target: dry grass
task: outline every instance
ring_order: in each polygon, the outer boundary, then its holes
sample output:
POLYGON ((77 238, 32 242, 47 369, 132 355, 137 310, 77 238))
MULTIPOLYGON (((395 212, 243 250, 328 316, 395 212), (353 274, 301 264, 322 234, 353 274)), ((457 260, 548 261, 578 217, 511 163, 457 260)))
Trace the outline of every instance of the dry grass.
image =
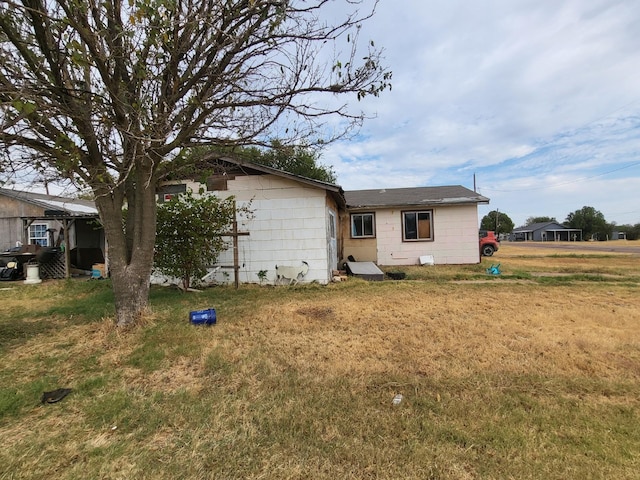
MULTIPOLYGON (((494 286, 474 287, 455 285, 437 286, 417 284, 400 286, 391 296, 387 287, 371 293, 369 285, 344 297, 339 295, 311 305, 303 299, 298 303, 271 304, 245 321, 261 330, 256 341, 293 362, 297 370, 311 375, 340 376, 354 372, 366 376, 386 373, 423 375, 435 379, 467 376, 473 373, 563 373, 569 375, 585 372, 580 360, 586 350, 591 355, 601 356, 624 348, 628 342, 637 343, 640 336, 628 334, 637 326, 638 304, 636 293, 627 289, 600 289, 559 287, 548 293, 544 288, 520 285, 496 291, 494 286)), ((609 361, 595 363, 588 370, 600 377, 638 375, 640 371, 630 371, 624 366, 614 366, 609 361)), ((255 343, 243 336, 243 343, 234 347, 241 357, 255 347, 255 343)), ((244 322, 236 328, 247 328, 244 322)))
POLYGON ((194 296, 155 290, 153 314, 140 326, 125 332, 115 329, 108 317, 108 285, 49 283, 36 288, 18 285, 0 308, 0 338, 4 365, 0 371, 0 438, 6 447, 0 454, 0 478, 225 478, 270 479, 337 478, 494 479, 509 478, 637 478, 640 462, 639 400, 640 344, 639 258, 629 255, 521 250, 504 245, 495 257, 478 266, 406 269, 413 280, 368 283, 356 280, 330 286, 217 288, 194 296), (187 324, 188 310, 216 307, 220 324, 208 329, 187 324), (38 406, 41 390, 70 385, 75 391, 58 405, 38 406), (489 263, 501 263, 505 275, 478 283, 489 263), (526 275, 538 271, 553 280, 556 273, 579 274, 559 283, 526 275), (390 401, 397 392, 405 396, 397 408, 390 401))
POLYGON ((581 242, 578 250, 569 249, 560 247, 556 248, 529 246, 523 246, 518 243, 503 242, 498 252, 491 260, 500 262, 513 270, 522 269, 530 272, 567 273, 581 273, 604 274, 619 276, 624 275, 640 275, 640 254, 615 252, 605 250, 618 246, 635 247, 640 248, 640 241, 619 241, 614 242, 581 242))

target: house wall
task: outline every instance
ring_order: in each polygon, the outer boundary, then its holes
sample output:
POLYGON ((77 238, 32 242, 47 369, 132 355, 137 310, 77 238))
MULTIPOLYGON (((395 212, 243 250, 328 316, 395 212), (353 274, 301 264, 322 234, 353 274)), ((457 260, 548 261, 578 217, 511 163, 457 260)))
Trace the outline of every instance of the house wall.
MULTIPOLYGON (((23 236, 23 223, 21 217, 32 216, 39 216, 43 215, 43 209, 32 204, 20 201, 16 199, 0 195, 0 251, 5 251, 16 246, 16 242, 20 242, 27 243, 23 236)), ((36 223, 47 223, 49 227, 55 228, 54 222, 47 222, 44 221, 36 223)))
MULTIPOLYGON (((294 266, 302 266, 302 261, 309 263, 309 271, 301 282, 316 281, 325 284, 330 280, 330 263, 328 259, 328 210, 336 207, 324 190, 272 175, 249 175, 235 177, 227 182, 227 190, 210 192, 222 198, 234 195, 239 206, 250 204, 250 208, 254 213, 252 218, 238 218, 238 231, 249 232, 249 236, 239 236, 238 241, 238 254, 240 267, 239 280, 244 283, 259 283, 258 271, 267 270, 267 282, 274 283, 276 278, 275 265, 294 266)), ((218 265, 233 266, 233 250, 229 249, 220 256, 218 265)), ((215 276, 218 281, 233 281, 233 269, 223 269, 215 276), (222 272, 228 272, 228 280, 222 272)))
MULTIPOLYGON (((16 242, 28 243, 28 233, 25 233, 24 224, 22 217, 44 217, 44 211, 42 207, 6 196, 0 195, 0 251, 5 251, 16 246, 16 242)), ((65 233, 66 246, 70 249, 78 248, 104 250, 104 236, 101 228, 96 228, 95 222, 84 219, 78 219, 70 225, 69 232, 65 233)), ((52 218, 42 219, 35 220, 32 224, 45 224, 49 228, 55 229, 52 241, 56 242, 63 224, 59 221, 52 218)), ((101 252, 99 257, 104 258, 101 252)))
POLYGON ((4 218, 0 218, 0 251, 3 252, 15 246, 17 241, 22 242, 21 223, 21 219, 4 218))
POLYGON ((433 207, 433 230, 434 240, 425 242, 402 242, 402 209, 391 209, 379 210, 375 211, 376 231, 375 246, 377 250, 375 259, 371 259, 372 253, 372 239, 358 240, 350 239, 345 241, 344 256, 352 255, 359 261, 374 261, 381 266, 406 265, 414 265, 419 264, 419 256, 432 255, 436 264, 471 264, 480 262, 478 235, 477 205, 472 205, 433 207))
POLYGON ((348 212, 341 217, 341 233, 343 240, 342 261, 346 261, 349 256, 353 256, 356 261, 362 261, 377 262, 377 238, 369 238, 355 239, 351 237, 351 218, 348 212))

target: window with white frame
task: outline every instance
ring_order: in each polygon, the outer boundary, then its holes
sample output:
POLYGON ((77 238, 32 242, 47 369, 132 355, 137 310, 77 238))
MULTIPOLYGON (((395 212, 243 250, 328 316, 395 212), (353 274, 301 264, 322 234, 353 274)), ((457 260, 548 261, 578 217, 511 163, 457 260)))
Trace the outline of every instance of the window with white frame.
POLYGON ((375 237, 375 219, 373 213, 360 213, 356 214, 351 214, 351 238, 370 238, 375 237))
POLYGON ((402 212, 403 222, 403 241, 429 241, 433 240, 433 230, 432 213, 431 209, 426 211, 410 211, 402 212))
POLYGON ((37 244, 45 247, 49 246, 49 237, 47 229, 48 229, 48 224, 34 224, 29 225, 29 244, 37 244))

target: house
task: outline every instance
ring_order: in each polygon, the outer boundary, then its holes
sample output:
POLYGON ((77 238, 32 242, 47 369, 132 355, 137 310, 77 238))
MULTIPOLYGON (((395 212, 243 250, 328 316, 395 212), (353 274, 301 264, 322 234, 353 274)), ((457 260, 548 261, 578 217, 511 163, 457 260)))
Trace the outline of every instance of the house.
POLYGON ((14 253, 35 254, 40 252, 38 260, 46 265, 41 265, 43 278, 64 278, 69 276, 71 269, 75 268, 90 272, 93 264, 105 262, 104 251, 105 246, 104 235, 98 219, 98 213, 92 201, 7 189, 0 189, 0 251, 4 257, 14 253), (48 252, 44 263, 42 253, 48 252))
POLYGON ((345 192, 347 213, 342 224, 343 247, 345 258, 350 256, 359 261, 369 261, 383 266, 419 264, 422 257, 429 257, 435 264, 471 264, 480 262, 478 238, 478 204, 488 204, 490 199, 462 186, 427 187, 362 190, 345 192))
MULTIPOLYGON (((216 280, 222 282, 233 280, 234 273, 233 268, 237 265, 238 280, 242 283, 258 283, 260 272, 266 272, 266 280, 276 283, 276 266, 302 267, 305 261, 308 265, 303 281, 326 284, 331 280, 333 271, 337 269, 341 247, 338 236, 338 221, 340 213, 345 210, 344 193, 339 186, 287 173, 280 170, 257 164, 229 158, 208 160, 206 167, 208 174, 205 180, 187 182, 180 180, 166 182, 159 187, 157 200, 161 203, 188 189, 197 194, 201 189, 206 193, 214 194, 221 198, 235 197, 238 206, 248 205, 253 214, 250 218, 238 218, 236 246, 222 253, 218 262, 220 269, 215 275, 216 280)), ((229 236, 230 243, 234 237, 229 236)))
MULTIPOLYGON (((225 198, 233 196, 239 206, 248 206, 253 215, 239 218, 228 236, 230 248, 221 254, 212 275, 219 283, 236 280, 243 283, 256 283, 264 279, 276 283, 276 267, 301 268, 300 281, 326 284, 349 257, 381 265, 417 265, 425 255, 440 264, 479 263, 477 223, 477 204, 488 203, 487 198, 461 186, 404 188, 344 192, 340 186, 288 173, 267 166, 230 158, 207 160, 206 173, 201 179, 166 181, 158 189, 158 203, 168 201, 172 196, 190 190, 225 198)), ((65 276, 72 267, 91 271, 92 264, 104 262, 105 242, 103 232, 97 225, 98 215, 93 202, 11 190, 0 189, 0 249, 6 250, 22 245, 35 244, 39 247, 63 247, 65 276)))
POLYGON ((510 239, 513 241, 571 241, 582 240, 582 230, 567 227, 555 221, 548 222, 536 223, 521 227, 515 228, 512 232, 510 239))
POLYGON ((166 182, 157 190, 160 203, 188 189, 194 192, 202 191, 223 198, 234 196, 239 206, 250 205, 252 218, 238 218, 236 245, 221 254, 218 263, 219 270, 213 274, 216 281, 231 281, 235 264, 240 283, 258 283, 262 271, 269 282, 276 283, 276 266, 301 266, 308 263, 308 270, 301 281, 325 284, 331 281, 334 271, 342 267, 349 256, 383 265, 417 265, 421 256, 432 255, 436 263, 479 263, 477 204, 489 202, 487 198, 461 186, 432 187, 344 192, 340 186, 303 177, 262 165, 229 158, 209 160, 206 178, 188 181, 180 180, 166 182))

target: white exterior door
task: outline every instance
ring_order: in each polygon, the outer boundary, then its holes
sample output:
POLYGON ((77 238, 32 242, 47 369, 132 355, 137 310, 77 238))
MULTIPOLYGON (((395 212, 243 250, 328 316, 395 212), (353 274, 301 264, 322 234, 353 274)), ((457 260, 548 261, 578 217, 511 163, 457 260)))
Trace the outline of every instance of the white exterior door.
POLYGON ((329 279, 332 279, 332 270, 338 270, 337 245, 337 224, 336 222, 337 216, 336 212, 331 209, 328 209, 327 222, 328 253, 329 279))

